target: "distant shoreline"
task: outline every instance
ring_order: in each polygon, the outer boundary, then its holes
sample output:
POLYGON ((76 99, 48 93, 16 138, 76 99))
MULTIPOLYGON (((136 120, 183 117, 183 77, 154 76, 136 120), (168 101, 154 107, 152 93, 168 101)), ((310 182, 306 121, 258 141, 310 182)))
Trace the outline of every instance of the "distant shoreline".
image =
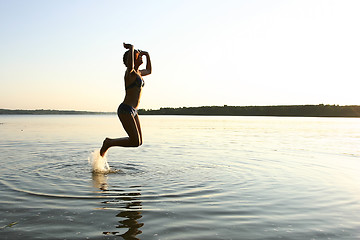
MULTIPOLYGON (((273 116, 296 117, 360 117, 360 105, 349 105, 343 106, 318 104, 320 105, 289 105, 267 106, 210 106, 192 107, 170 108, 161 108, 156 110, 150 109, 149 110, 143 109, 139 109, 139 115, 184 115, 207 116, 273 116)), ((117 114, 114 112, 96 112, 86 111, 64 110, 46 110, 42 109, 34 110, 20 110, 0 109, 0 115, 102 115, 117 114)))
POLYGON ((110 114, 114 114, 114 112, 99 112, 85 111, 65 110, 47 110, 43 109, 31 110, 24 110, 18 109, 14 110, 8 109, 0 109, 0 115, 97 115, 110 114))
POLYGON ((213 106, 192 107, 172 108, 161 108, 158 110, 139 110, 139 114, 144 115, 188 115, 221 116, 272 116, 295 117, 356 117, 354 118, 360 117, 360 105, 349 105, 345 106, 320 104, 318 105, 289 105, 267 106, 213 106))

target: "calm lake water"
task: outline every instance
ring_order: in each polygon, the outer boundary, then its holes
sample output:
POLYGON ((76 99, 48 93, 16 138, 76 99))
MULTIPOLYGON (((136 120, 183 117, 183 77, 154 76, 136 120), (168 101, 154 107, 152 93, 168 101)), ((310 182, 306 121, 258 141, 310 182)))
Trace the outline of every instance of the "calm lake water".
POLYGON ((119 137, 125 134, 116 116, 0 116, 0 197, 0 239, 7 239, 326 239, 360 239, 360 119, 332 118, 239 117, 140 116, 143 130, 144 144, 138 148, 110 148, 107 158, 110 166, 122 171, 111 174, 92 174, 88 161, 90 153, 101 146, 104 137, 119 137))

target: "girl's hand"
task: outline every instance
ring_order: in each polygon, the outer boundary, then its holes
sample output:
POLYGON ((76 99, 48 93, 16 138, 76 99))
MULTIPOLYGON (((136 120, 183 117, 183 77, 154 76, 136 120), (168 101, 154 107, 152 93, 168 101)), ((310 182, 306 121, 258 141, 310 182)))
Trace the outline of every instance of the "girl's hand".
POLYGON ((129 49, 134 46, 130 44, 123 43, 124 48, 127 49, 129 49))
POLYGON ((140 56, 147 55, 148 55, 148 52, 144 51, 141 50, 140 52, 140 56))

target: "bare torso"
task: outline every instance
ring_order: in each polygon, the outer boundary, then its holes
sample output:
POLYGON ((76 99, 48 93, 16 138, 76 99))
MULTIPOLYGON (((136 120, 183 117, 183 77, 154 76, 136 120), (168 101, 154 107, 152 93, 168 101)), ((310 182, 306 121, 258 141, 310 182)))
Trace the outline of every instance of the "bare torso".
MULTIPOLYGON (((126 92, 125 97, 123 103, 131 106, 135 108, 137 108, 139 104, 142 91, 142 87, 141 86, 139 87, 137 86, 127 89, 126 88, 126 92)), ((125 89, 128 85, 129 87, 135 80, 136 82, 136 78, 139 77, 142 79, 141 76, 140 71, 133 70, 130 74, 127 70, 124 77, 125 85, 125 89)))

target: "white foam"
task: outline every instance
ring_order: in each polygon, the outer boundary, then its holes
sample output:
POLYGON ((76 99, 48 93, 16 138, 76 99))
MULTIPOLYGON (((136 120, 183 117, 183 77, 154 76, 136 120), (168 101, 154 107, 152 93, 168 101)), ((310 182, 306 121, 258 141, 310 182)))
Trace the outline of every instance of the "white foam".
POLYGON ((106 154, 102 158, 100 155, 100 150, 94 150, 90 155, 88 158, 88 161, 92 168, 92 172, 97 173, 106 173, 113 172, 113 170, 111 170, 108 164, 106 154))

